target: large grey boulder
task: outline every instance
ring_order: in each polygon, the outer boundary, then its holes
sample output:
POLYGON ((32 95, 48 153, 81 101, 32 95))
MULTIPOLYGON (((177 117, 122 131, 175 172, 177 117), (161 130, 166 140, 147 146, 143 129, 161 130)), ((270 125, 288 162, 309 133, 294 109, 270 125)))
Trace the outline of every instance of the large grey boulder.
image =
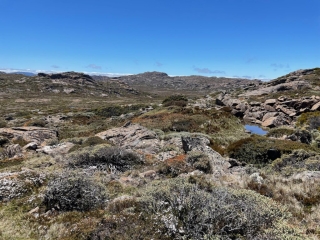
POLYGON ((278 127, 284 125, 289 125, 291 123, 291 119, 288 118, 282 115, 277 115, 279 116, 271 117, 262 122, 261 125, 264 127, 270 127, 268 128, 278 127))

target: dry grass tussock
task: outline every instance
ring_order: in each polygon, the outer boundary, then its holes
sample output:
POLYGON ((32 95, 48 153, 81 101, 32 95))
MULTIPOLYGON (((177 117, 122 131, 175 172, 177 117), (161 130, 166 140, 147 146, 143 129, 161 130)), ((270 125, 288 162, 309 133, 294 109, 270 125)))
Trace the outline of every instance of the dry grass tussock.
POLYGON ((257 182, 249 178, 243 179, 243 188, 250 189, 260 194, 268 197, 279 203, 287 209, 293 215, 292 223, 305 231, 305 232, 311 234, 316 240, 320 235, 320 229, 319 225, 320 219, 320 181, 305 181, 297 180, 294 178, 289 178, 278 175, 272 175, 270 174, 266 175, 262 174, 263 178, 263 182, 257 182))

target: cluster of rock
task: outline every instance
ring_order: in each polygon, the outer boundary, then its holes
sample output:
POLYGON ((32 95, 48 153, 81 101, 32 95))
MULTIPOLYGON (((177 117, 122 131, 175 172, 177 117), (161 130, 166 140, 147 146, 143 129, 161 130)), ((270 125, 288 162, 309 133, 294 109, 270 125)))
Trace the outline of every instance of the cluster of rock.
POLYGON ((29 126, 27 127, 20 127, 4 128, 0 128, 0 136, 6 137, 7 138, 11 140, 18 140, 20 139, 24 141, 29 143, 33 142, 38 145, 44 144, 46 141, 51 140, 58 140, 58 134, 56 130, 49 129, 47 128, 29 126))
POLYGON ((250 102, 243 100, 233 98, 229 95, 220 94, 216 100, 216 104, 223 106, 227 106, 231 108, 231 113, 238 117, 243 117, 244 121, 248 123, 258 124, 264 127, 276 127, 284 125, 290 125, 295 121, 296 117, 305 112, 311 111, 315 111, 320 109, 320 97, 318 96, 305 97, 297 99, 293 99, 285 97, 280 97, 276 99, 268 99, 262 103, 254 101, 250 102))
POLYGON ((121 127, 111 129, 97 134, 95 135, 105 140, 108 140, 119 146, 126 149, 131 150, 146 156, 152 156, 162 162, 182 154, 191 154, 195 152, 200 152, 208 156, 213 175, 211 176, 218 178, 222 176, 229 176, 230 181, 237 181, 238 173, 242 171, 241 165, 242 164, 233 159, 227 159, 223 157, 218 153, 208 146, 210 143, 209 139, 203 136, 189 133, 189 134, 173 136, 165 140, 161 139, 157 133, 138 124, 131 124, 130 122, 121 127))
POLYGON ((49 142, 58 142, 58 134, 56 130, 46 128, 38 127, 14 127, 12 128, 0 128, 0 138, 3 143, 4 150, 2 158, 16 159, 23 157, 23 153, 28 150, 40 151, 43 147, 45 151, 49 151, 48 148, 49 147, 45 148, 49 142), (18 144, 12 144, 19 141, 26 143, 23 148, 18 144))
POLYGON ((65 81, 72 81, 73 83, 77 83, 82 85, 85 84, 90 84, 88 85, 96 84, 96 82, 92 77, 88 75, 83 73, 73 72, 66 72, 62 73, 48 74, 43 73, 39 73, 38 76, 38 77, 45 78, 53 80, 59 80, 63 79, 65 81))

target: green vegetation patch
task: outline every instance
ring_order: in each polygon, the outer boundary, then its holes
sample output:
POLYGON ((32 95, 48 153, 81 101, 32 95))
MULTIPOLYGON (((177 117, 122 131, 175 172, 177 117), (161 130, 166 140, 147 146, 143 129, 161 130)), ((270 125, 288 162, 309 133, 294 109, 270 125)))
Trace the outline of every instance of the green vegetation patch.
POLYGON ((164 100, 163 101, 163 105, 166 107, 170 106, 174 106, 185 107, 187 105, 188 101, 188 100, 185 96, 181 95, 173 95, 168 97, 164 100))
POLYGON ((51 180, 48 184, 47 189, 45 193, 43 202, 47 210, 51 210, 53 208, 57 210, 66 211, 71 211, 75 210, 80 211, 88 211, 95 208, 103 206, 106 202, 107 198, 104 187, 88 177, 78 174, 66 173, 62 173, 51 180))
POLYGON ((317 112, 312 112, 302 113, 297 120, 297 124, 295 124, 299 127, 302 127, 306 125, 310 125, 310 122, 312 126, 309 127, 313 129, 318 129, 320 126, 320 111, 315 111, 317 112))
POLYGON ((98 145, 94 147, 89 147, 82 149, 82 151, 70 153, 68 156, 68 165, 74 168, 85 168, 94 166, 99 169, 106 170, 112 173, 117 173, 126 171, 131 169, 136 166, 144 163, 140 156, 133 152, 117 147, 111 147, 108 145, 98 145))
POLYGON ((288 154, 297 149, 302 149, 306 151, 311 151, 316 150, 309 145, 298 142, 286 140, 271 139, 263 136, 254 135, 254 136, 248 138, 242 139, 233 143, 228 146, 227 151, 230 157, 234 158, 242 162, 253 164, 266 164, 271 162, 276 159, 281 157, 282 154, 288 154))

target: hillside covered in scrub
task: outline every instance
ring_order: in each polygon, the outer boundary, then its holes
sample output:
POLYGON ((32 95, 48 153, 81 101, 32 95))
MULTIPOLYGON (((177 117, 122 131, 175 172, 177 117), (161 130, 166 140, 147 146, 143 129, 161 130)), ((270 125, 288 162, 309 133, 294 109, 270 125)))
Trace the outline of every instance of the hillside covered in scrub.
POLYGON ((267 82, 246 79, 210 78, 198 76, 171 77, 164 73, 151 72, 114 78, 94 76, 73 72, 50 74, 41 73, 35 76, 0 73, 0 240, 31 239, 98 240, 107 239, 301 239, 320 239, 320 68, 295 71, 289 74, 267 82), (267 135, 258 135, 246 130, 245 125, 256 125, 267 131, 267 135))

